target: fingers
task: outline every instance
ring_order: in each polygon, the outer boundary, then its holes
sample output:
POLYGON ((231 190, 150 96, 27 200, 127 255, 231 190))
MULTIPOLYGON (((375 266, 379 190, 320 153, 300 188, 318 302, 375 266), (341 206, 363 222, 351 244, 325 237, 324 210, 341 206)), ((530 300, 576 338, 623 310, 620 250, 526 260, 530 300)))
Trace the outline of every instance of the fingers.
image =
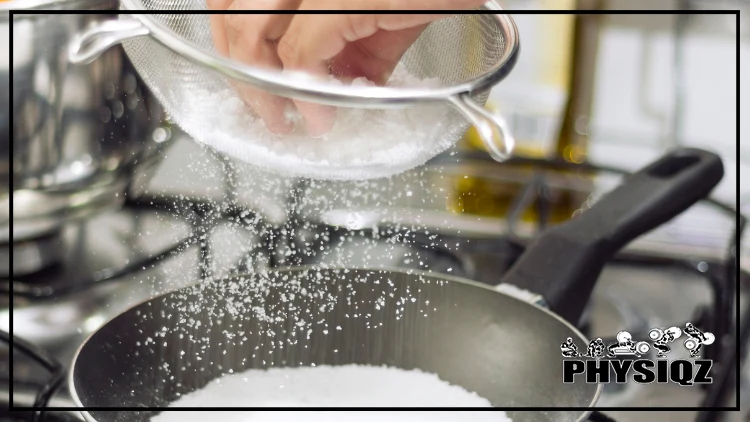
MULTIPOLYGON (((488 0, 390 0, 385 2, 387 10, 468 10, 479 7, 485 4, 488 0)), ((366 3, 380 4, 384 2, 377 0, 371 0, 366 3)))
MULTIPOLYGON (((285 31, 292 18, 292 15, 258 15, 234 14, 225 16, 225 25, 228 41, 229 57, 243 63, 271 70, 281 70, 282 64, 276 53, 276 41, 285 31)), ((288 121, 286 117, 286 109, 292 105, 289 99, 283 98, 255 88, 248 84, 241 83, 235 85, 242 98, 260 117, 271 132, 283 134, 291 132, 294 128, 293 122, 288 121)))
POLYGON ((206 4, 208 9, 211 10, 226 10, 231 4, 233 0, 206 0, 206 4))
MULTIPOLYGON (((224 56, 229 56, 229 52, 228 41, 226 37, 226 30, 224 26, 224 15, 211 14, 209 17, 213 41, 216 48, 219 53, 224 56)), ((228 9, 232 2, 232 0, 207 0, 207 6, 209 10, 224 10, 228 9)))
MULTIPOLYGON (((432 14, 348 14, 326 15, 298 14, 289 26, 286 33, 279 41, 278 52, 285 69, 304 71, 320 76, 328 74, 330 61, 349 44, 372 37, 380 30, 391 32, 421 27, 444 16, 432 14)), ((401 34, 400 41, 398 35, 392 36, 391 41, 397 41, 397 45, 374 45, 370 52, 384 48, 389 50, 387 56, 400 57, 419 33, 419 29, 407 34, 401 34)), ((303 8, 309 3, 303 3, 303 8)))
MULTIPOLYGON (((259 10, 266 11, 289 10, 297 10, 302 0, 229 0, 232 4, 232 10, 259 10)), ((225 0, 213 0, 216 1, 227 1, 225 0)))
MULTIPOLYGON (((336 32, 337 25, 336 21, 341 15, 320 15, 298 14, 294 18, 284 36, 279 40, 278 49, 278 54, 285 70, 299 71, 321 77, 326 77, 330 74, 329 65, 329 60, 343 49, 347 41, 336 32), (314 44, 313 50, 308 47, 314 44)), ((302 101, 294 100, 295 104, 299 113, 303 116, 308 134, 312 136, 319 136, 328 132, 333 126, 336 115, 336 109, 330 106, 302 101)))
MULTIPOLYGON (((244 14, 228 14, 226 15, 211 15, 211 22, 215 45, 220 53, 242 63, 266 69, 281 70, 282 65, 276 53, 276 41, 283 35, 292 19, 293 15, 273 14, 256 15, 244 14)), ((231 83, 242 98, 256 113, 271 132, 282 134, 292 132, 295 124, 286 118, 288 108, 293 106, 289 99, 276 96, 243 83, 231 83)), ((296 9, 301 1, 297 0, 243 0, 227 1, 216 0, 207 5, 229 11, 255 9, 281 10, 296 9)))
POLYGON ((427 26, 426 24, 398 31, 378 31, 375 35, 352 43, 348 43, 344 50, 331 61, 331 73, 342 79, 349 80, 360 77, 364 77, 379 85, 386 85, 394 69, 404 54, 418 38, 427 26))
MULTIPOLYGON (((372 37, 381 29, 393 31, 422 26, 442 15, 407 15, 351 14, 329 15, 297 14, 278 44, 278 53, 283 65, 284 69, 303 71, 318 76, 327 76, 330 72, 332 59, 346 48, 348 44, 372 37)), ((350 50, 350 57, 354 60, 346 60, 337 64, 339 72, 347 75, 347 65, 349 73, 356 70, 370 79, 383 83, 400 58, 419 34, 420 30, 415 30, 388 52, 391 60, 384 60, 378 56, 377 49, 365 48, 358 50, 350 50)), ((332 128, 335 118, 335 111, 333 107, 299 101, 295 101, 298 110, 305 119, 309 133, 314 136, 325 133, 332 128)), ((308 4, 303 2, 302 9, 308 4)), ((397 40, 394 36, 391 41, 397 40)))
MULTIPOLYGON (((385 83, 402 56, 430 22, 446 16, 442 14, 369 14, 312 15, 308 14, 286 15, 277 14, 259 15, 212 15, 210 20, 214 42, 219 53, 246 64, 269 69, 295 70, 326 78, 332 73, 354 77, 363 76, 378 83, 385 83)), ((208 7, 217 10, 308 10, 312 9, 405 10, 435 10, 468 9, 481 6, 486 0, 233 0, 207 0, 208 7)), ((269 130, 276 133, 287 133, 293 129, 293 124, 286 119, 286 112, 293 102, 243 84, 238 90, 243 98, 264 121, 269 130)), ((298 111, 304 118, 308 133, 314 137, 331 130, 335 117, 335 108, 301 101, 294 101, 298 111)))

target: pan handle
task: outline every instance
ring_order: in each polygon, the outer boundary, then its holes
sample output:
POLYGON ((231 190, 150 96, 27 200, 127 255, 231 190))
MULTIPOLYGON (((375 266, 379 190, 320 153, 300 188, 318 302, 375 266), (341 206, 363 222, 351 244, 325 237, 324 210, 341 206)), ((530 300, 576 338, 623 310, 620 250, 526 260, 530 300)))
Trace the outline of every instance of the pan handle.
POLYGON ((708 195, 721 180, 724 173, 722 161, 717 155, 703 150, 690 148, 679 148, 668 153, 657 161, 626 178, 621 185, 598 201, 589 209, 565 223, 550 228, 533 241, 526 251, 501 281, 541 294, 551 310, 570 322, 577 323, 589 299, 598 278, 606 262, 630 241, 668 221, 708 195))

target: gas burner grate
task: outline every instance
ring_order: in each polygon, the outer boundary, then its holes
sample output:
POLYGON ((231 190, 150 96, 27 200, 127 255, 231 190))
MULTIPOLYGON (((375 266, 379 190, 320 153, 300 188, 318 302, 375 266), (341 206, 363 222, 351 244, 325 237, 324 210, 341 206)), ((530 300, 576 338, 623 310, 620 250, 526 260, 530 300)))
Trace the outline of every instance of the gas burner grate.
POLYGON ((41 421, 44 413, 45 408, 56 391, 64 381, 65 373, 64 367, 61 363, 50 356, 43 350, 21 339, 3 331, 0 331, 0 341, 9 345, 9 354, 12 354, 15 349, 31 358, 44 368, 50 375, 46 382, 40 385, 33 404, 34 411, 32 417, 33 422, 41 421))
MULTIPOLYGON (((35 412, 31 411, 9 411, 4 415, 0 412, 0 422, 31 422, 35 421, 35 412)), ((71 414, 51 411, 44 412, 42 422, 83 422, 83 420, 71 414)))

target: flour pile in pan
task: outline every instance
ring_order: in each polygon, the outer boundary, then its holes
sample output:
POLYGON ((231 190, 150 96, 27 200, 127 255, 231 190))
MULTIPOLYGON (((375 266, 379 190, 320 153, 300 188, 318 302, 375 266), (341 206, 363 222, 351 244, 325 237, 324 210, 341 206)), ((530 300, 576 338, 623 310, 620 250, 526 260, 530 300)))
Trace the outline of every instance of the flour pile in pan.
POLYGON ((212 416, 223 422, 382 422, 386 421, 401 422, 507 422, 511 420, 503 417, 502 412, 488 411, 394 411, 280 411, 261 412, 255 411, 221 411, 214 414, 210 412, 194 412, 174 411, 170 410, 152 420, 157 421, 202 422, 207 418, 212 416))
MULTIPOLYGON (((184 396, 172 403, 170 407, 301 407, 367 407, 492 407, 489 401, 475 394, 441 380, 437 376, 417 370, 409 371, 395 368, 353 365, 286 368, 272 368, 268 370, 252 370, 219 378, 205 387, 184 396)), ((274 422, 291 421, 366 421, 361 413, 353 414, 330 412, 284 413, 238 412, 234 414, 221 413, 222 421, 274 422)), ((504 412, 457 414, 394 412, 387 419, 398 421, 474 421, 511 422, 504 412)), ((153 418, 154 422, 183 422, 206 420, 206 414, 201 412, 190 414, 170 411, 153 418)), ((384 417, 381 413, 378 422, 384 417)))

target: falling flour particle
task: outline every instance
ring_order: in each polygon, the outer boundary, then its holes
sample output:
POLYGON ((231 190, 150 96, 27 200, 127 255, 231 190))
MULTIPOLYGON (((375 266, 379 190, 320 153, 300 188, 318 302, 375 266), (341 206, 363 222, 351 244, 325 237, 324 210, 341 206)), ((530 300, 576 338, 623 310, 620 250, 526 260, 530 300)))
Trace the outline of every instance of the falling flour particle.
MULTIPOLYGON (((490 402, 476 394, 441 380, 436 375, 416 370, 406 370, 395 368, 357 365, 256 369, 219 378, 202 389, 183 396, 169 407, 353 407, 491 407, 490 402)), ((504 412, 387 412, 331 412, 321 411, 299 412, 261 412, 247 411, 243 412, 222 412, 219 417, 223 421, 250 422, 323 421, 328 422, 345 421, 349 422, 382 421, 436 422, 471 421, 512 422, 504 412)), ((184 422, 209 420, 205 412, 185 412, 167 411, 152 418, 152 422, 184 422)))
MULTIPOLYGON (((448 105, 431 105, 398 109, 338 108, 335 122, 331 132, 316 138, 306 136, 301 124, 293 134, 279 135, 270 133, 261 119, 256 117, 233 88, 218 91, 199 90, 191 91, 186 112, 177 119, 185 131, 198 141, 234 158, 283 176, 335 180, 360 180, 391 176, 417 167, 450 147, 469 125, 450 124, 453 111, 448 105)), ((438 78, 420 79, 410 74, 402 64, 394 70, 387 87, 428 88, 441 87, 438 78)), ((352 86, 373 86, 364 77, 352 81, 352 86)), ((294 110, 292 120, 300 118, 294 110)))

